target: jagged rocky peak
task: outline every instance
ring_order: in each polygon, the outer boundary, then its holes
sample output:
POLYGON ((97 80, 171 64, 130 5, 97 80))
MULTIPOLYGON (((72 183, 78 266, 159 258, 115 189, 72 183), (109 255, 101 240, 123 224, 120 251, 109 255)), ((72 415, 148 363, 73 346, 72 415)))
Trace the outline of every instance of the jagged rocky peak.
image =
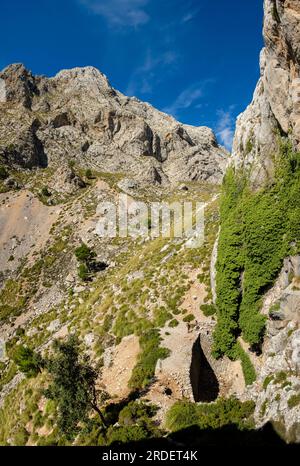
POLYGON ((35 79, 31 73, 21 64, 11 64, 0 73, 0 78, 5 81, 5 96, 3 96, 3 101, 5 100, 9 102, 19 103, 30 109, 33 95, 37 93, 38 91, 36 84, 35 79))
POLYGON ((127 97, 113 88, 105 75, 93 67, 78 68, 60 71, 54 78, 36 77, 22 65, 17 64, 8 66, 0 75, 0 104, 3 110, 0 119, 0 156, 2 163, 25 166, 45 165, 56 166, 67 160, 71 159, 84 166, 108 172, 122 172, 148 182, 163 183, 180 181, 199 180, 221 183, 228 156, 226 150, 218 145, 214 133, 208 128, 183 125, 170 116, 135 98, 127 97), (32 143, 27 144, 25 153, 19 142, 19 134, 30 134, 36 142, 34 149, 32 143), (42 158, 37 157, 37 144, 42 158), (30 154, 29 145, 33 150, 30 154))
POLYGON ((265 46, 261 53, 260 62, 261 76, 257 85, 252 102, 243 114, 238 118, 236 132, 233 147, 233 158, 236 166, 243 166, 251 168, 251 177, 254 184, 259 185, 268 177, 272 175, 273 169, 272 156, 277 148, 277 139, 276 134, 289 135, 292 139, 296 149, 300 149, 300 14, 300 0, 264 0, 264 27, 263 31, 265 46))

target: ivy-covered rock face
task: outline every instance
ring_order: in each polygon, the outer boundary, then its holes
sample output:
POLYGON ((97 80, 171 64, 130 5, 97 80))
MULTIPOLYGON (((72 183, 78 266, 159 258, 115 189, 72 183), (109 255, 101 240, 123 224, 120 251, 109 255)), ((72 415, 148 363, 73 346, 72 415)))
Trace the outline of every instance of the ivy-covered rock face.
POLYGON ((289 255, 299 254, 300 228, 300 153, 294 152, 290 141, 279 141, 279 152, 273 160, 276 168, 274 182, 253 193, 246 173, 229 168, 224 181, 221 208, 221 228, 217 266, 217 302, 219 310, 218 326, 215 331, 215 352, 217 356, 223 355, 234 356, 236 338, 241 333, 244 340, 252 346, 262 344, 266 317, 260 314, 263 294, 273 283, 282 267, 284 258, 289 255))

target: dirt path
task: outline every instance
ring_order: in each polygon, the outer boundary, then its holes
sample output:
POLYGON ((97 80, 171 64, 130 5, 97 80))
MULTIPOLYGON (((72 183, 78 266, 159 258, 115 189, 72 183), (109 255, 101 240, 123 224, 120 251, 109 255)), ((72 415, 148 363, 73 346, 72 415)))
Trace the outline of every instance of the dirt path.
POLYGON ((126 337, 124 337, 119 345, 117 345, 113 353, 113 363, 104 368, 101 378, 101 387, 105 389, 111 396, 115 396, 118 398, 125 398, 130 392, 128 385, 132 371, 136 364, 137 358, 140 351, 139 338, 133 335, 126 337))

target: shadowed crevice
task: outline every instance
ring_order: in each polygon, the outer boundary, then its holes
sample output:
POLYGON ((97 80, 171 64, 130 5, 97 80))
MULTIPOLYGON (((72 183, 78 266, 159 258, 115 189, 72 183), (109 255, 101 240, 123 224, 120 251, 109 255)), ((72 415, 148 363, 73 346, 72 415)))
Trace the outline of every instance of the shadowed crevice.
POLYGON ((190 379, 193 393, 194 401, 197 402, 212 402, 216 400, 218 396, 219 392, 219 384, 217 378, 204 353, 201 344, 200 335, 199 335, 193 346, 192 353, 192 358, 190 370, 190 379))

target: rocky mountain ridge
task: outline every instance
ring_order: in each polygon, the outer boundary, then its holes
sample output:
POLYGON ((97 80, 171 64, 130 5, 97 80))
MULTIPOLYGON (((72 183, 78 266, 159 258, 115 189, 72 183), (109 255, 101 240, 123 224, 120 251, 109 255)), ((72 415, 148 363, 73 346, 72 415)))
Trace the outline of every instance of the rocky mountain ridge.
POLYGON ((35 167, 56 166, 71 160, 99 171, 125 173, 145 182, 160 184, 179 181, 202 180, 220 184, 223 174, 228 154, 217 142, 212 130, 206 127, 194 127, 178 123, 175 119, 134 98, 127 97, 112 88, 105 75, 93 67, 79 68, 61 71, 53 78, 35 77, 22 64, 15 64, 6 68, 0 75, 2 82, 2 91, 0 95, 1 116, 0 121, 0 157, 2 162, 10 166, 35 167))

